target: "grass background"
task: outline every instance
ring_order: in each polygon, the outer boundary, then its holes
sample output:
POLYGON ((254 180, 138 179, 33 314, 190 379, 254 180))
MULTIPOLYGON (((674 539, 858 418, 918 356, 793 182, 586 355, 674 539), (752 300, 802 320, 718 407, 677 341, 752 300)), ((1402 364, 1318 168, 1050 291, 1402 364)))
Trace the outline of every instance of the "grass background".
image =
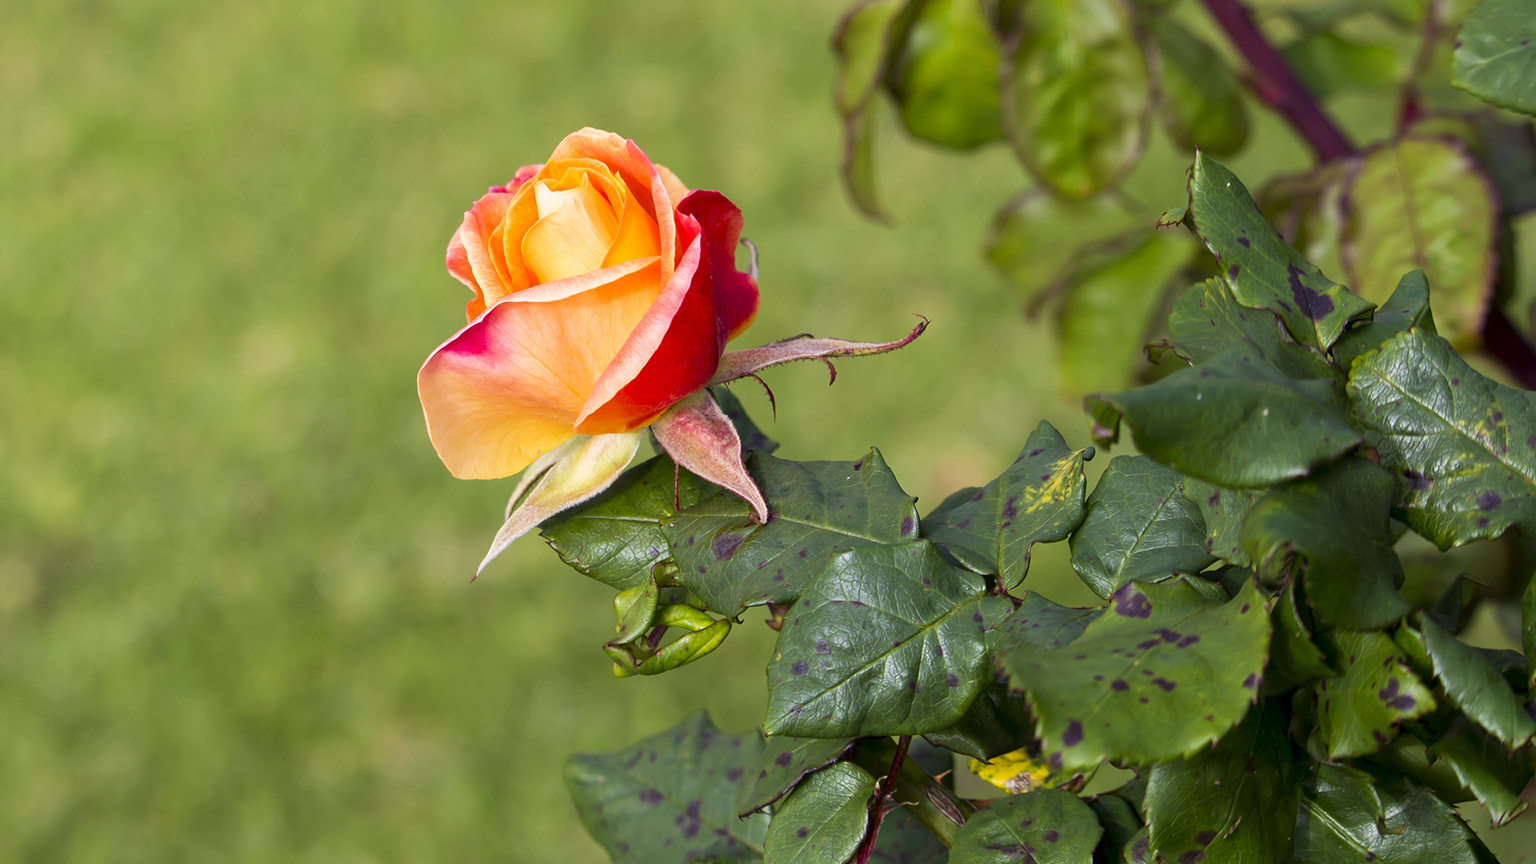
MULTIPOLYGON (((708 706, 725 729, 755 725, 765 698, 761 668, 772 634, 749 622, 712 658, 659 680, 614 680, 598 646, 611 630, 610 592, 564 569, 538 541, 523 541, 474 585, 467 580, 496 527, 510 484, 455 482, 437 462, 422 426, 413 374, 430 349, 460 325, 464 290, 442 270, 443 246, 471 200, 583 124, 625 133, 696 188, 720 188, 741 206, 763 255, 763 310, 747 344, 801 332, 890 339, 922 312, 935 322, 926 337, 899 355, 843 363, 834 389, 814 365, 773 371, 780 421, 768 427, 790 458, 855 458, 876 442, 909 489, 930 505, 952 489, 994 476, 1041 417, 1085 443, 1079 410, 1055 394, 1052 333, 1018 315, 1019 301, 977 254, 990 213, 1024 182, 1004 151, 954 158, 883 137, 882 175, 900 226, 889 230, 856 217, 838 189, 827 40, 841 4, 806 0, 744 3, 464 2, 187 3, 180 0, 20 0, 0 9, 0 861, 53 862, 599 861, 561 787, 560 764, 570 751, 614 748, 708 706)), ((1180 203, 1184 158, 1159 145, 1131 187, 1144 200, 1180 203)), ((1268 119, 1246 164, 1301 168, 1306 154, 1268 119)), ((1059 599, 1083 596, 1053 547, 1033 577, 1059 599)), ((763 398, 743 389, 748 406, 767 421, 763 398)))

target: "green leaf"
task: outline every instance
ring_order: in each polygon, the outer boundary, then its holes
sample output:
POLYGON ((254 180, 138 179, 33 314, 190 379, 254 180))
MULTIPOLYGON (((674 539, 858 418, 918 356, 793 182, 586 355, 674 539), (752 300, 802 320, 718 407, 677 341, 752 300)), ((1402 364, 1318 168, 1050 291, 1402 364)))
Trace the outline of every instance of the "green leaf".
POLYGON ((1377 861, 1393 864, 1475 864, 1471 832, 1450 807, 1427 790, 1402 777, 1377 778, 1357 769, 1341 765, 1321 764, 1307 782, 1293 841, 1293 860, 1311 862, 1342 862, 1377 861))
POLYGON ((1084 521, 1071 537, 1072 566, 1087 585, 1101 597, 1108 597, 1129 581, 1158 581, 1178 572, 1197 573, 1213 562, 1205 543, 1205 526, 1198 507, 1184 495, 1183 476, 1143 456, 1114 458, 1087 501, 1084 521))
POLYGON ((1360 443, 1360 437, 1347 422, 1336 397, 1335 383, 1328 380, 1294 380, 1282 374, 1249 347, 1234 347, 1197 367, 1181 370, 1153 384, 1123 393, 1090 395, 1084 402, 1093 417, 1095 441, 1107 445, 1117 440, 1122 419, 1130 426, 1135 445, 1142 453, 1185 474, 1223 486, 1242 487, 1266 486, 1309 473, 1314 466, 1340 457, 1360 443))
POLYGON ((1453 61, 1452 84, 1484 100, 1500 107, 1529 114, 1536 114, 1536 19, 1527 0, 1485 0, 1467 18, 1458 36, 1453 61))
POLYGON ((768 436, 751 420, 741 402, 724 385, 709 388, 716 402, 735 428, 741 441, 743 453, 753 451, 769 455, 778 449, 779 444, 768 436))
POLYGON ((1349 368, 1357 357, 1378 347, 1388 339, 1406 330, 1417 327, 1432 333, 1436 331, 1429 303, 1427 280, 1422 270, 1413 270, 1403 275, 1393 293, 1377 311, 1372 321, 1367 324, 1348 331, 1334 347, 1334 357, 1345 369, 1349 368))
POLYGON ((1333 625, 1361 629, 1380 629, 1391 625, 1412 609, 1395 591, 1405 576, 1394 549, 1390 521, 1394 485, 1392 476, 1375 464, 1362 459, 1350 459, 1321 469, 1312 476, 1285 484, 1264 495, 1248 514, 1242 530, 1242 544, 1262 576, 1277 580, 1288 575, 1304 579, 1307 600, 1315 613, 1333 625))
POLYGON ((1015 751, 1029 743, 1032 738, 1027 720, 1028 707, 1021 695, 1010 691, 1003 682, 993 682, 984 688, 961 720, 949 728, 926 734, 925 739, 934 746, 985 761, 999 755, 1015 751))
POLYGON ((1063 540, 1083 520, 1086 483, 1082 464, 1092 456, 1092 449, 1073 450, 1050 424, 1042 421, 1026 442, 1024 449, 1004 473, 965 499, 953 495, 922 521, 922 535, 942 547, 962 565, 979 573, 997 575, 1010 587, 1022 581, 1028 570, 1032 544, 1063 540))
POLYGON ((1295 583, 1290 583, 1282 590, 1271 612, 1273 635, 1270 648, 1270 661, 1266 671, 1265 691, 1278 693, 1317 679, 1334 675, 1323 653, 1314 643, 1312 634, 1303 620, 1295 596, 1295 583))
POLYGON ((1136 808, 1124 798, 1114 794, 1100 794, 1085 800, 1094 812, 1104 832, 1094 852, 1093 860, 1097 863, 1119 864, 1140 835, 1145 844, 1144 824, 1136 808))
POLYGON ((1033 188, 1009 201, 995 214, 985 246, 987 259, 1027 297, 1044 292, 1050 296, 1073 282, 1086 270, 1113 262, 1133 240, 1144 220, 1107 196, 1065 201, 1033 188))
POLYGON ((904 805, 888 813, 883 821, 869 860, 875 864, 932 864, 944 861, 948 853, 947 847, 925 826, 910 814, 908 807, 904 805))
POLYGON ((1050 767, 1072 769, 1091 767, 1106 759, 1142 765, 1185 756, 1217 740, 1241 719, 1258 693, 1271 632, 1264 602, 1252 582, 1230 602, 1216 601, 1185 576, 1159 583, 1128 583, 1111 598, 1111 606, 1071 644, 1050 651, 1008 653, 1000 661, 1013 686, 1028 693, 1050 767))
POLYGON ((1004 128, 1019 159, 1034 176, 1064 198, 1085 198, 1116 184, 1138 159, 1144 144, 1148 109, 1151 103, 1149 74, 1142 49, 1136 40, 1129 8, 1116 0, 1033 0, 1022 7, 1020 28, 1022 35, 1003 72, 1004 128))
POLYGON ((574 755, 566 762, 565 779, 586 829, 617 864, 680 864, 701 860, 760 861, 769 819, 761 814, 739 821, 735 811, 736 785, 758 762, 762 743, 757 735, 729 736, 718 731, 705 712, 697 712, 673 728, 616 753, 574 755))
POLYGON ((1150 851, 1150 842, 1149 829, 1144 825, 1141 830, 1134 836, 1130 844, 1123 847, 1121 860, 1126 864, 1153 864, 1154 860, 1150 851))
POLYGON ((871 217, 886 218, 876 192, 872 152, 874 96, 887 71, 893 27, 900 13, 910 4, 910 0, 861 0, 844 14, 833 36, 833 50, 837 68, 834 87, 834 102, 843 124, 842 178, 851 198, 862 211, 871 217))
POLYGON ((1186 759, 1153 766, 1146 791, 1146 808, 1151 850, 1164 861, 1199 861, 1212 864, 1278 864, 1286 858, 1301 796, 1301 784, 1304 772, 1286 732, 1286 719, 1280 712, 1255 710, 1213 748, 1186 759))
POLYGON ((771 805, 788 793, 806 776, 831 764, 844 755, 855 742, 851 739, 831 738, 800 738, 788 736, 773 736, 765 738, 755 781, 745 795, 738 799, 738 811, 744 818, 771 805))
POLYGON ((1429 749, 1430 755, 1447 764, 1460 782, 1481 803, 1486 807, 1495 826, 1502 825, 1521 813, 1527 807, 1520 795, 1534 775, 1530 760, 1513 758, 1506 747, 1463 718, 1459 718, 1429 749))
POLYGON ((760 454, 751 455, 746 463, 768 502, 770 517, 764 525, 755 522, 745 501, 721 488, 664 522, 662 526, 680 569, 676 580, 693 591, 711 611, 732 617, 753 604, 790 603, 829 558, 857 546, 896 543, 917 538, 917 518, 913 498, 902 489, 877 449, 857 462, 794 462, 760 454))
POLYGON ((1075 795, 1061 790, 1043 789, 994 799, 968 819, 957 835, 949 859, 950 864, 1017 864, 1023 860, 1043 864, 1090 864, 1102 830, 1092 809, 1075 795))
POLYGON ((1399 478, 1396 505, 1403 519, 1414 531, 1436 543, 1442 550, 1475 540, 1499 536, 1512 526, 1528 537, 1536 537, 1536 509, 1531 498, 1536 489, 1536 411, 1529 393, 1501 385, 1474 371, 1444 339, 1419 327, 1387 340, 1379 349, 1361 356, 1352 365, 1348 390, 1357 421, 1362 425, 1368 443, 1379 451, 1381 464, 1399 478))
POLYGON ((869 819, 868 805, 876 784, 875 778, 861 768, 848 762, 839 762, 811 775, 794 790, 775 814, 767 831, 764 864, 843 864, 849 860, 865 835, 869 819))
POLYGON ((1420 614, 1419 623, 1426 650, 1449 701, 1473 721, 1491 733, 1511 750, 1523 748, 1536 733, 1536 721, 1526 713, 1525 707, 1493 664, 1477 649, 1460 641, 1428 615, 1420 614))
POLYGON ((1162 303, 1167 287, 1183 270, 1198 250, 1187 238, 1176 234, 1147 232, 1137 244, 1113 260, 1082 274, 1065 294, 1057 312, 1060 331, 1058 343, 1060 383, 1067 392, 1080 393, 1099 387, 1130 385, 1136 368, 1144 363, 1141 345, 1145 342, 1150 320, 1162 303))
POLYGON ((1228 169, 1202 154, 1196 154, 1190 182, 1189 222, 1196 235, 1217 258, 1235 299, 1242 306, 1276 312, 1295 341, 1327 352, 1352 320, 1370 313, 1372 305, 1331 280, 1288 245, 1265 220, 1241 182, 1228 169))
POLYGON ((1373 149, 1364 155, 1345 196, 1348 203, 1343 249, 1346 272, 1355 291, 1368 300, 1383 302, 1406 270, 1422 268, 1435 292, 1435 315, 1441 334, 1460 349, 1479 343, 1481 327, 1496 276, 1495 236, 1497 217, 1493 188, 1481 168, 1459 143, 1446 139, 1407 139, 1373 149))
POLYGON ((890 88, 901 109, 901 116, 908 131, 918 138, 955 149, 970 149, 999 139, 1002 134, 999 92, 1000 46, 979 0, 926 0, 915 17, 889 74, 890 88))
POLYGON ((993 653, 1000 656, 1016 651, 1028 654, 1060 648, 1077 639, 1102 610, 1095 608, 1076 608, 1059 605, 1036 592, 1027 592, 1023 596, 1020 606, 989 632, 989 640, 993 653))
POLYGON ((1164 129, 1172 140, 1186 150, 1200 150, 1219 156, 1235 153, 1243 147, 1249 137, 1250 125, 1241 85, 1218 53, 1207 43, 1178 24, 1169 16, 1155 15, 1146 17, 1145 24, 1157 46, 1161 88, 1159 108, 1164 129))
POLYGON ((540 527, 541 534, 567 564, 582 573, 619 590, 631 589, 650 580, 653 567, 672 558, 661 524, 673 516, 679 503, 683 509, 693 505, 715 488, 686 470, 679 470, 670 458, 660 455, 626 471, 613 485, 594 499, 545 521, 540 527))
POLYGON ((1316 685, 1319 717, 1318 744, 1331 760, 1360 756, 1374 752, 1397 734, 1401 723, 1423 716, 1435 708, 1435 699, 1408 665, 1407 658, 1385 633, 1344 630, 1330 630, 1319 634, 1319 640, 1328 647, 1337 676, 1316 685))
POLYGON ((1384 45, 1353 41, 1342 37, 1329 30, 1321 30, 1302 37, 1282 47, 1281 54, 1306 88, 1317 98, 1326 98, 1345 91, 1391 88, 1399 82, 1398 60, 1392 49, 1384 45))
POLYGON ((1168 319, 1169 343, 1174 352, 1193 365, 1204 363, 1235 347, 1250 347, 1288 377, 1303 379, 1343 378, 1343 374, 1315 350, 1298 344, 1290 338, 1276 315, 1268 310, 1246 308, 1236 302, 1225 279, 1213 278, 1192 286, 1175 303, 1168 319))
POLYGON ((1248 513, 1263 494, 1262 490, 1228 488, 1187 477, 1184 480, 1184 495, 1195 504, 1199 511, 1206 530, 1204 546, 1217 560, 1241 567, 1248 567, 1252 563, 1247 553, 1242 549, 1240 535, 1242 524, 1248 513))
POLYGON ((784 627, 768 669, 769 699, 766 727, 769 733, 822 737, 878 735, 917 735, 944 729, 959 722, 982 687, 986 665, 985 630, 1012 607, 1005 598, 984 595, 985 584, 981 577, 949 564, 932 543, 922 542, 891 546, 862 546, 838 555, 804 591, 784 627))

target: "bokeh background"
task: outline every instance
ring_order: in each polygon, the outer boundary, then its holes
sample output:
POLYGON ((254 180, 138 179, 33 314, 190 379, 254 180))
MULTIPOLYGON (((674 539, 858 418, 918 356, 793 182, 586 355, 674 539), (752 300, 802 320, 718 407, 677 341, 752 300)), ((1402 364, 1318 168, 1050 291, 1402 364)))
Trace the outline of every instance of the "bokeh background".
MULTIPOLYGON (((719 188, 737 202, 762 253, 763 313, 743 340, 754 344, 808 330, 853 338, 894 338, 921 312, 934 320, 927 336, 898 355, 845 362, 832 389, 817 365, 772 370, 779 421, 751 387, 737 391, 792 458, 854 459, 877 443, 909 490, 930 506, 956 487, 985 481, 1007 464, 1039 418, 1087 443, 1079 409, 1056 392, 1051 328, 1024 320, 1019 299, 980 259, 989 214, 1025 182, 1001 148, 961 158, 882 136, 881 169, 897 227, 858 218, 839 189, 828 38, 842 4, 825 0, 614 2, 592 0, 414 3, 374 0, 189 3, 178 0, 21 0, 0 5, 0 860, 24 862, 600 862, 566 798, 560 764, 569 752, 615 748, 707 706, 723 728, 749 729, 761 716, 770 632, 750 620, 711 658, 658 680, 616 680, 598 646, 612 630, 611 591, 568 570, 536 539, 524 540, 472 585, 468 579, 496 528, 511 482, 455 482, 430 450, 414 391, 415 369, 434 346, 461 325, 465 290, 443 272, 443 247, 471 200, 584 124, 625 133, 696 188, 719 188)), ((1160 143, 1129 188, 1144 200, 1181 203, 1183 156, 1160 143)), ((1301 169, 1307 156, 1289 134, 1265 118, 1245 163, 1301 169)), ((1084 599, 1060 548, 1045 549, 1031 579, 1060 600, 1084 599)))

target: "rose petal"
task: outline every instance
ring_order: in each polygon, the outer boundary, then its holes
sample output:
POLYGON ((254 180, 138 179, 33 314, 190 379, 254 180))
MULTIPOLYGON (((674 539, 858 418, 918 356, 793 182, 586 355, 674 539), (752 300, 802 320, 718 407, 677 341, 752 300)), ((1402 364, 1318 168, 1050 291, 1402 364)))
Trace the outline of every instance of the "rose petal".
POLYGON ((672 277, 593 388, 577 421, 577 431, 587 434, 623 432, 649 423, 671 404, 704 386, 718 364, 722 347, 702 245, 703 241, 697 220, 681 216, 679 227, 687 243, 685 255, 672 277))
POLYGON ((749 327, 758 310, 759 290, 754 277, 736 269, 736 254, 743 222, 741 211, 720 192, 701 190, 690 193, 679 205, 677 212, 695 217, 702 227, 717 314, 727 342, 749 327))
POLYGON ((555 281, 599 269, 618 232, 618 218, 610 204, 594 187, 585 175, 574 188, 558 190, 541 181, 534 185, 533 192, 540 217, 525 233, 521 243, 522 256, 540 283, 555 281))
MULTIPOLYGON (((574 434, 575 421, 589 392, 654 302, 659 262, 654 261, 601 284, 568 283, 562 291, 550 290, 525 300, 521 294, 504 299, 435 350, 418 374, 418 388, 432 442, 444 464, 458 478, 508 477, 574 434)), ((636 262, 609 271, 630 270, 636 262)))
POLYGON ((670 280, 672 271, 671 262, 678 260, 681 245, 671 215, 676 205, 660 172, 633 141, 612 133, 588 127, 568 135, 556 148, 549 161, 549 165, 565 159, 589 158, 598 160, 617 172, 658 226, 659 252, 663 261, 663 281, 670 280))
POLYGON ((491 233, 499 226, 512 202, 513 195, 493 191, 482 197, 466 212, 462 223, 450 240, 446 257, 447 268, 452 275, 472 290, 476 296, 468 304, 467 311, 471 320, 479 314, 495 299, 487 301, 487 295, 494 294, 496 299, 507 294, 507 288, 492 256, 488 243, 491 233))

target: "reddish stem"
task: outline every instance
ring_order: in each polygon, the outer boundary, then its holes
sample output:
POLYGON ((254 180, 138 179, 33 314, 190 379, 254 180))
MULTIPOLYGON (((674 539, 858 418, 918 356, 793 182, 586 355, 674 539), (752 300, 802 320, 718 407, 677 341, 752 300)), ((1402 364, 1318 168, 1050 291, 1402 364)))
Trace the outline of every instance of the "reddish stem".
POLYGON ((1239 0, 1204 0, 1204 5, 1251 67, 1254 76, 1250 83, 1260 97, 1282 114, 1313 150, 1319 161, 1327 162, 1350 157, 1356 151, 1343 133, 1327 115, 1255 24, 1247 7, 1239 0))
POLYGON ((866 864, 872 854, 877 837, 884 818, 889 809, 888 803, 897 782, 896 778, 905 760, 911 741, 911 736, 902 736, 898 739, 897 748, 888 773, 878 783, 871 803, 872 809, 869 828, 851 860, 853 864, 866 864))
MULTIPOLYGON (((1305 139, 1321 162, 1350 158, 1357 152, 1342 132, 1299 80, 1253 21, 1250 11, 1241 0, 1203 0, 1204 5, 1251 67, 1253 74, 1250 84, 1257 94, 1284 116, 1294 130, 1305 139)), ((1496 303, 1491 302, 1482 333, 1485 350, 1510 372, 1523 388, 1536 389, 1536 352, 1496 303)), ((1438 3, 1431 3, 1429 22, 1416 66, 1426 65, 1425 52, 1432 58, 1433 45, 1438 33, 1438 3)), ((1399 121, 1404 125, 1416 118, 1420 108, 1415 87, 1410 81, 1399 121)))

